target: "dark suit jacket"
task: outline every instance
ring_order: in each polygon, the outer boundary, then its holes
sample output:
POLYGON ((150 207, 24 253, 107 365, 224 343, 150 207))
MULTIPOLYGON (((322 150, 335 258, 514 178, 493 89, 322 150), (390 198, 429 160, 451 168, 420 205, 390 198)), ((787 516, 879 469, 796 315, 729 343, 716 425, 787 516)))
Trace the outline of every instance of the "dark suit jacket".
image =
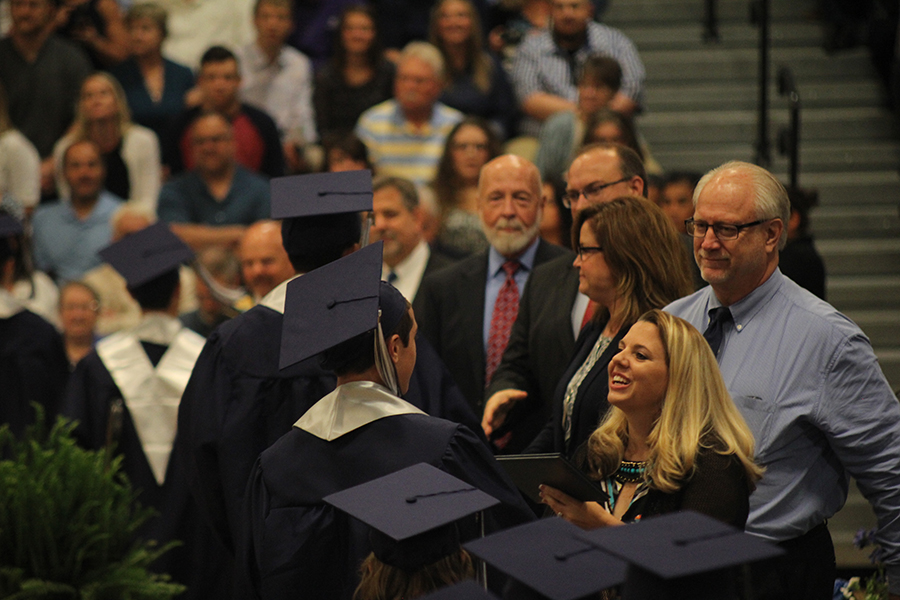
MULTIPOLYGON (((416 311, 417 321, 421 330, 440 354, 467 400, 479 416, 483 412, 485 359, 483 332, 488 256, 488 251, 470 257, 425 278, 420 286, 416 300, 421 303, 421 309, 416 311)), ((566 252, 563 248, 540 240, 535 257, 534 268, 566 252)))
POLYGON ((559 452, 571 459, 576 449, 589 438, 608 409, 608 375, 607 368, 611 359, 618 351, 618 344, 629 328, 623 327, 609 344, 578 388, 572 412, 572 431, 568 446, 564 441, 563 422, 563 403, 568 385, 577 371, 585 361, 602 333, 604 325, 595 321, 586 326, 577 340, 575 353, 560 380, 555 391, 551 416, 538 436, 525 448, 525 453, 538 453, 559 452))
POLYGON ((514 407, 496 436, 512 431, 513 435, 503 452, 518 453, 533 440, 550 418, 554 392, 572 358, 575 348, 575 337, 572 329, 571 312, 578 293, 578 270, 572 265, 574 253, 566 253, 535 268, 525 288, 516 322, 513 326, 509 342, 501 363, 486 393, 485 398, 500 390, 512 388, 526 391, 529 396, 514 407))
MULTIPOLYGON (((438 250, 430 246, 430 254, 423 273, 422 282, 431 274, 442 269, 456 264, 457 260, 438 250)), ((413 310, 417 317, 422 310, 423 298, 422 294, 419 294, 417 289, 417 292, 412 303, 413 310)), ((420 290, 422 285, 420 281, 420 290)))

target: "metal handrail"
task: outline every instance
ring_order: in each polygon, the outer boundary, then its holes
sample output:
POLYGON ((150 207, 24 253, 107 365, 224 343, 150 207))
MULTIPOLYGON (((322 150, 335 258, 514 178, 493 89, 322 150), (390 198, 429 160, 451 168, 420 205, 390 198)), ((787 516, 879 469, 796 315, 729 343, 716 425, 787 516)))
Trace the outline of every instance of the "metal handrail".
POLYGON ((717 0, 705 0, 704 8, 703 31, 702 37, 703 41, 708 43, 720 41, 718 25, 718 21, 717 0))
POLYGON ((757 138, 755 144, 756 154, 755 161, 757 165, 767 168, 771 165, 771 156, 769 136, 768 93, 769 70, 770 22, 770 0, 752 0, 750 5, 751 11, 751 22, 759 28, 758 108, 757 138))
POLYGON ((799 159, 801 102, 792 71, 787 67, 780 67, 778 74, 778 83, 779 95, 788 97, 790 113, 790 121, 788 126, 779 132, 779 150, 782 155, 787 155, 789 162, 789 181, 792 188, 799 188, 799 159))

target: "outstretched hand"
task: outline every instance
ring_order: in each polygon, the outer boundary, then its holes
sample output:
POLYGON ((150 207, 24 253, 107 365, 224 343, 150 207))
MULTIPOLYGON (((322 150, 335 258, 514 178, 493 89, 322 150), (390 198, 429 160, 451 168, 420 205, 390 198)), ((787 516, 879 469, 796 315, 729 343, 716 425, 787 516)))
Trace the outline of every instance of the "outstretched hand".
POLYGON ((497 392, 490 397, 485 406, 482 422, 482 427, 487 437, 490 437, 494 430, 502 425, 507 415, 516 402, 527 397, 527 392, 521 390, 511 389, 505 389, 497 392))

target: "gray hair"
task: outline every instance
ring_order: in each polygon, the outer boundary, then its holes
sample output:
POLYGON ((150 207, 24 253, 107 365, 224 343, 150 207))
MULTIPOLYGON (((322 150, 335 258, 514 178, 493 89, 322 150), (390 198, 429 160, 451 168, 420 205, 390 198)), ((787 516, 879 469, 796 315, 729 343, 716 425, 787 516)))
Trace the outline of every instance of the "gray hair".
POLYGON ((446 75, 446 68, 443 56, 439 49, 429 43, 421 41, 412 41, 405 46, 402 50, 399 63, 408 58, 416 58, 424 62, 430 66, 434 72, 436 78, 444 83, 446 75))
POLYGON ((787 243, 787 232, 790 215, 790 201, 786 190, 782 183, 767 170, 754 164, 740 161, 729 161, 711 170, 702 177, 695 188, 693 199, 694 207, 706 184, 729 170, 736 170, 745 173, 750 177, 754 187, 754 205, 757 220, 779 219, 784 223, 778 246, 778 250, 783 250, 787 243))

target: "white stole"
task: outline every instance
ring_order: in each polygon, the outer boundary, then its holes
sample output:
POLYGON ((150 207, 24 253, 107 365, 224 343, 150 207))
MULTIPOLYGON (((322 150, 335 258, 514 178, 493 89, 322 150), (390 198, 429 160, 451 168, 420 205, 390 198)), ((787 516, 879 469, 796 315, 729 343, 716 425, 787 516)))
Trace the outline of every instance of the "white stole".
POLYGON ((111 335, 96 344, 97 353, 122 394, 149 465, 158 484, 163 485, 177 429, 177 417, 179 404, 195 363, 206 341, 203 337, 186 328, 175 318, 160 314, 151 314, 146 317, 139 326, 131 330, 111 335), (154 367, 141 344, 141 340, 168 346, 158 365, 154 367))
POLYGON ((409 414, 427 414, 393 394, 382 385, 369 381, 357 381, 342 385, 316 403, 293 426, 327 441, 331 441, 376 420, 390 416, 409 414))

